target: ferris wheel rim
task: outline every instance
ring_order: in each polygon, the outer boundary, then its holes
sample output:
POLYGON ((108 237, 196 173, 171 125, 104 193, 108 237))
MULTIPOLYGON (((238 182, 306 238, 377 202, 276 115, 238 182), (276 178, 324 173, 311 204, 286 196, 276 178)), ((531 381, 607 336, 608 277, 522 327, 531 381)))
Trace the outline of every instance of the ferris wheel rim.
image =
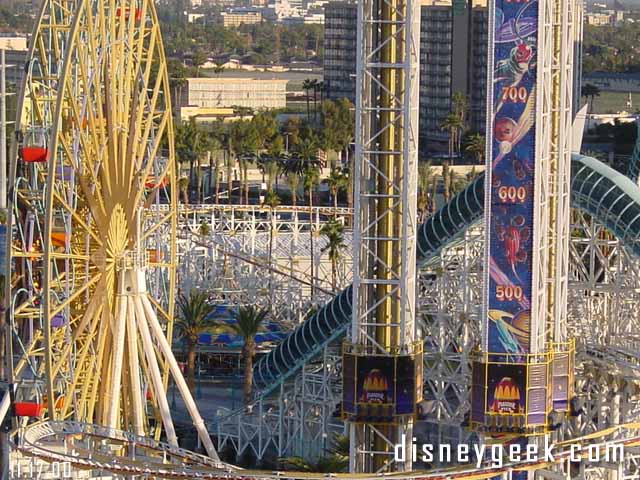
MULTIPOLYGON (((84 12, 94 4, 96 0, 83 0, 77 2, 71 29, 67 38, 63 66, 58 75, 58 85, 54 116, 49 138, 51 143, 51 154, 46 165, 49 173, 44 191, 45 217, 42 221, 44 225, 44 239, 50 239, 53 231, 53 197, 57 179, 55 175, 59 135, 63 121, 62 116, 65 99, 65 83, 72 67, 74 51, 78 46, 78 36, 84 12)), ((177 224, 176 213, 177 200, 174 195, 169 195, 170 213, 163 218, 163 225, 170 230, 171 239, 164 267, 167 272, 169 287, 166 291, 167 300, 165 308, 161 310, 167 322, 167 335, 171 340, 176 270, 176 249, 175 240, 177 224)), ((158 82, 162 87, 162 95, 165 100, 168 119, 166 123, 166 136, 173 139, 173 127, 166 66, 166 59, 160 35, 158 18, 151 1, 141 0, 147 10, 143 23, 147 23, 157 30, 158 43, 149 53, 151 60, 160 66, 160 73, 158 82)), ((43 246, 44 280, 42 288, 44 314, 43 318, 44 352, 45 356, 51 356, 51 344, 52 314, 50 292, 50 285, 52 262, 56 260, 49 245, 43 246)), ((18 110, 18 129, 24 128, 29 122, 22 123, 22 119, 31 79, 29 75, 25 75, 19 99, 18 110)), ((165 176, 170 176, 169 185, 175 184, 174 149, 173 142, 169 140, 168 166, 165 176)), ((13 186, 18 181, 17 166, 19 162, 17 144, 15 140, 12 144, 12 173, 10 177, 13 186)), ((34 30, 34 35, 41 33, 44 17, 51 2, 43 2, 34 30)), ((39 48, 37 42, 33 42, 29 54, 29 63, 32 64, 39 48)), ((45 369, 49 371, 45 376, 52 382, 50 357, 45 363, 45 369)), ((13 251, 12 236, 8 234, 8 253, 13 251)), ((11 270, 11 253, 7 257, 6 271, 11 270)), ((47 389, 49 393, 49 398, 55 398, 54 389, 49 385, 47 389)), ((7 282, 8 293, 7 298, 11 298, 11 282, 7 282)), ((52 408, 51 418, 55 418, 57 408, 52 408)), ((134 24, 134 28, 142 30, 147 27, 139 27, 134 24)))

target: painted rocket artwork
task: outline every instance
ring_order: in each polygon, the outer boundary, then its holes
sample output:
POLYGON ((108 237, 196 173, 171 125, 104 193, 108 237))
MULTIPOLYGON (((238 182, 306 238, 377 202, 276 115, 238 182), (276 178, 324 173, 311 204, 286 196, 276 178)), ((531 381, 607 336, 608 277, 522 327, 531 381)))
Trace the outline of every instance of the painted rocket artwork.
POLYGON ((535 155, 536 61, 538 14, 538 0, 521 1, 497 0, 496 6, 493 83, 493 124, 490 192, 492 205, 489 219, 490 237, 489 247, 490 269, 488 318, 488 352, 512 355, 524 355, 530 351, 530 303, 532 287, 532 270, 535 155))

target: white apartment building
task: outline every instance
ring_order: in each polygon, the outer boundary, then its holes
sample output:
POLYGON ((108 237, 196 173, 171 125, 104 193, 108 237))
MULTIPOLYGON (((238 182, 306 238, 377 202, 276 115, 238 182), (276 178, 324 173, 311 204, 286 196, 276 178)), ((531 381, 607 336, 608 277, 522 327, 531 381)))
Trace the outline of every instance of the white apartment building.
POLYGON ((256 110, 286 108, 286 94, 287 80, 272 79, 232 78, 226 77, 224 78, 187 78, 187 93, 185 106, 205 108, 238 107, 244 107, 256 110))

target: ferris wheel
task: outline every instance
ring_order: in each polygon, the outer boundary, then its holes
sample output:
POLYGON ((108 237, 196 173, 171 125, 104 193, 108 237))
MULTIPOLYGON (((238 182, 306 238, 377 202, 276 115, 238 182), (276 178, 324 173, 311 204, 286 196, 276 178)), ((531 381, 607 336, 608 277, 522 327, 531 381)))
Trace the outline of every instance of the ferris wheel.
POLYGON ((166 394, 169 375, 173 377, 208 453, 218 458, 171 349, 176 271, 177 194, 171 192, 176 180, 169 84, 159 24, 152 0, 44 0, 34 31, 19 102, 10 176, 7 279, 5 295, 12 334, 14 398, 16 413, 25 422, 34 417, 94 423, 158 438, 163 429, 170 444, 178 445, 166 394))

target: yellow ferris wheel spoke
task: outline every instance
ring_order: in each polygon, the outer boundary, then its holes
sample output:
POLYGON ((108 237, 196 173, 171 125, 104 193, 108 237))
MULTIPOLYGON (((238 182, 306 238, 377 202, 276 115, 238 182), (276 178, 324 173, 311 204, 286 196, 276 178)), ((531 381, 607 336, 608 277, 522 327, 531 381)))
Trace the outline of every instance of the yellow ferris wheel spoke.
POLYGON ((21 344, 34 345, 24 352, 24 361, 42 384, 46 416, 50 419, 73 419, 159 437, 163 428, 170 443, 178 444, 166 395, 168 377, 171 372, 207 451, 217 457, 206 429, 171 351, 174 305, 177 205, 173 129, 168 78, 158 21, 152 0, 45 0, 29 55, 29 69, 19 101, 19 133, 14 146, 11 179, 17 188, 11 205, 16 234, 12 239, 11 260, 15 270, 9 296, 14 304, 13 328, 18 336, 35 329, 21 344))

